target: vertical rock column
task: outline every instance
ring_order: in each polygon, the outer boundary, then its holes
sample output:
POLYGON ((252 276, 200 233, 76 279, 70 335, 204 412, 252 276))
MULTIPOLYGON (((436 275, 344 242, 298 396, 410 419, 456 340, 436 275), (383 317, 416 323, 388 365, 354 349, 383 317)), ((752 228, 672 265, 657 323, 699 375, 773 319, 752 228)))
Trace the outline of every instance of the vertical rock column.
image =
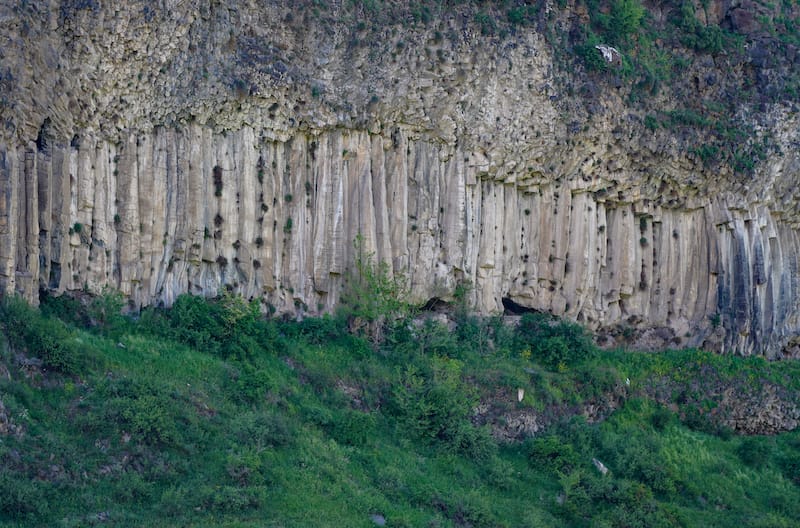
POLYGON ((15 290, 15 284, 17 232, 17 209, 19 205, 18 192, 19 170, 15 150, 0 150, 0 293, 6 295, 13 294, 15 290))

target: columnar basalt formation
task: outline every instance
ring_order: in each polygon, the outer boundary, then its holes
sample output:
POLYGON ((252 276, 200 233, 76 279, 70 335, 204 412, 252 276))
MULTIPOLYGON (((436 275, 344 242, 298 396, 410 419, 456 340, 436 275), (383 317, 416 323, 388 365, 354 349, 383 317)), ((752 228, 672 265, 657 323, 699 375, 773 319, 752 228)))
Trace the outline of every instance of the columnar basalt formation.
POLYGON ((613 92, 604 93, 589 113, 561 90, 547 43, 533 30, 478 45, 481 35, 453 17, 440 29, 460 32, 450 40, 434 36, 439 30, 388 28, 381 43, 359 47, 341 26, 296 28, 281 1, 270 4, 191 2, 149 7, 149 2, 127 2, 117 10, 55 2, 33 15, 5 7, 7 87, 14 83, 2 108, 5 127, 0 145, 0 290, 36 300, 39 291, 119 289, 136 306, 171 302, 180 294, 216 295, 225 285, 284 312, 321 313, 336 306, 353 256, 353 240, 361 234, 367 249, 408 276, 414 300, 450 299, 459 282, 473 283, 471 303, 482 312, 502 311, 504 298, 520 306, 567 316, 593 328, 622 324, 666 329, 666 340, 677 346, 704 346, 740 353, 791 354, 800 325, 800 235, 797 212, 800 130, 797 113, 780 104, 769 108, 769 130, 782 153, 765 160, 751 179, 705 168, 678 139, 646 129, 613 92))

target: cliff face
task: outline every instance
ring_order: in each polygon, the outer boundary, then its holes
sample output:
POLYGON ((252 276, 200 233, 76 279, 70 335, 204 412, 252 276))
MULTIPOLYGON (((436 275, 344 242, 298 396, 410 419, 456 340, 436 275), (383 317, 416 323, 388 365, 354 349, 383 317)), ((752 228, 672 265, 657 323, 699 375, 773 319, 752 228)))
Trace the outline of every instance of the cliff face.
MULTIPOLYGON (((49 5, 2 6, 2 139, 0 143, 0 289, 36 299, 39 291, 120 289, 136 306, 173 301, 180 293, 215 295, 224 284, 286 312, 319 313, 336 305, 353 254, 352 241, 361 233, 367 249, 409 277, 415 300, 450 299, 458 282, 472 282, 472 303, 483 312, 501 311, 504 302, 567 316, 594 328, 621 325, 646 329, 641 338, 675 346, 702 346, 741 353, 794 354, 794 337, 800 329, 798 198, 800 120, 791 100, 762 105, 752 133, 770 137, 775 150, 746 177, 721 165, 706 167, 680 136, 642 125, 646 111, 633 111, 614 87, 574 97, 570 79, 552 46, 532 27, 493 37, 482 36, 470 17, 456 13, 430 26, 411 28, 403 21, 365 28, 357 15, 333 3, 324 14, 278 2, 129 2, 114 8, 93 2, 51 0, 49 5)), ((663 95, 652 104, 675 105, 663 95)))

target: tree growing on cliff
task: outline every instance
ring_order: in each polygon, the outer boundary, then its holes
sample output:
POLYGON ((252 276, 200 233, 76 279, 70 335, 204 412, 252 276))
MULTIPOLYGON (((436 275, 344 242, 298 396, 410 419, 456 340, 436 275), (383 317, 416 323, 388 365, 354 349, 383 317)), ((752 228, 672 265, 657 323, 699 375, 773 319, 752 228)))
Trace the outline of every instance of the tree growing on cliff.
POLYGON ((386 261, 375 261, 375 254, 366 250, 363 236, 359 234, 354 241, 355 256, 353 269, 345 277, 345 288, 341 297, 340 314, 346 318, 349 330, 353 333, 367 338, 376 346, 382 342, 387 323, 406 318, 410 313, 410 306, 407 300, 408 294, 407 280, 405 274, 392 270, 386 261))

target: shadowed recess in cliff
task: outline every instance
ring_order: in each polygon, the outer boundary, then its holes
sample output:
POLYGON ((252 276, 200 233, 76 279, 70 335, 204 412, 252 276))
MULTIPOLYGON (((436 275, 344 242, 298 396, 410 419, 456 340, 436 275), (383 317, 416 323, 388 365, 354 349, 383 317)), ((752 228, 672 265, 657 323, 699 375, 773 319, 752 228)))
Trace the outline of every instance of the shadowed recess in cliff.
MULTIPOLYGON (((352 241, 362 235, 365 250, 408 278, 411 297, 418 306, 434 296, 451 303, 462 280, 474 285, 466 300, 481 313, 500 313, 506 297, 521 307, 568 317, 595 329, 635 320, 638 327, 669 328, 670 344, 776 356, 800 330, 798 185, 800 122, 791 88, 762 100, 750 91, 738 103, 714 99, 749 86, 777 87, 790 65, 772 59, 790 56, 794 42, 757 30, 769 20, 730 18, 731 27, 754 42, 749 49, 699 49, 697 40, 740 9, 715 3, 703 15, 688 8, 676 19, 675 5, 634 6, 643 18, 620 35, 610 18, 569 6, 509 12, 499 3, 458 2, 448 15, 418 20, 403 1, 359 25, 356 3, 332 3, 333 9, 315 12, 310 3, 265 2, 121 2, 113 8, 83 0, 0 6, 0 19, 10 21, 0 77, 0 232, 0 290, 35 301, 39 290, 101 292, 107 285, 124 293, 135 307, 172 303, 183 292, 213 297, 226 287, 284 313, 321 313, 335 308, 353 258, 352 241), (686 79, 671 76, 674 85, 658 90, 658 78, 634 79, 635 72, 670 73, 669 63, 648 64, 653 30, 678 31, 665 42, 676 47, 686 79), (622 37, 620 64, 595 68, 586 59, 601 57, 588 39, 622 37), (725 156, 719 142, 742 142, 725 156), (566 28, 560 37, 544 28, 566 28)), ((792 21, 796 7, 769 8, 792 21)))

